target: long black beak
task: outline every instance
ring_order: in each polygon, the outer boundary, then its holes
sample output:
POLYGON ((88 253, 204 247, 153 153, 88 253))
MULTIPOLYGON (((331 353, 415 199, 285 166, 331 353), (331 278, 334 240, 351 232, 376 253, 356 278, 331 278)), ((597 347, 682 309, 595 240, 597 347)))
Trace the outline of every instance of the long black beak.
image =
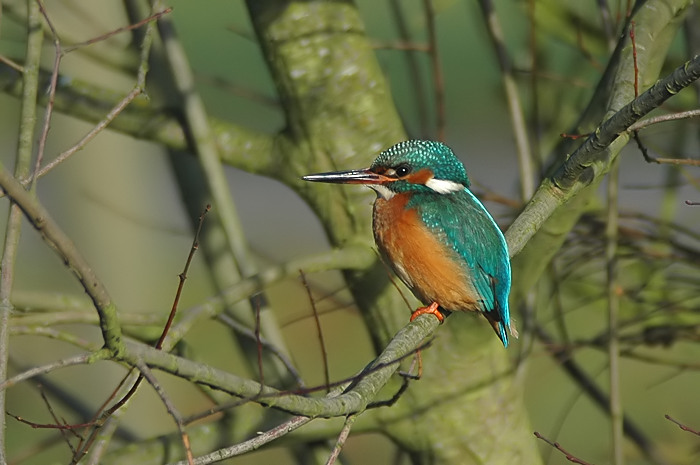
POLYGON ((355 170, 332 172, 311 174, 302 177, 303 180, 315 182, 337 183, 346 184, 380 184, 389 181, 394 181, 392 179, 380 174, 375 173, 366 168, 362 170, 355 170))

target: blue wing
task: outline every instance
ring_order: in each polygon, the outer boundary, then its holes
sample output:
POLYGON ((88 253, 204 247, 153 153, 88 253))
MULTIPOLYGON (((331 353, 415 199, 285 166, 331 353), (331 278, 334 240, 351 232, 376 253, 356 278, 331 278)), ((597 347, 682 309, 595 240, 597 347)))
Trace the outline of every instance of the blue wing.
POLYGON ((496 223, 480 201, 468 189, 450 194, 430 194, 414 196, 410 205, 418 209, 424 222, 450 247, 464 260, 463 266, 468 268, 471 284, 478 294, 481 310, 490 322, 506 347, 508 340, 507 330, 510 326, 508 299, 511 282, 510 262, 505 238, 496 223))

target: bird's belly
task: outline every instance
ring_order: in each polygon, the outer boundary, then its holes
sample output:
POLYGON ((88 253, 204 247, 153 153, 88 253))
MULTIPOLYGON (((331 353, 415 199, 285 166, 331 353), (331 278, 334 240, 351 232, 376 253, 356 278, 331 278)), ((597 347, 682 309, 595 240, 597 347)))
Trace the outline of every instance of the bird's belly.
POLYGON ((450 248, 443 244, 422 224, 415 210, 405 208, 405 199, 402 206, 398 195, 389 200, 378 199, 375 205, 374 218, 374 232, 377 245, 396 273, 422 303, 428 304, 435 302, 447 310, 456 311, 478 310, 476 293, 470 281, 467 267, 463 265, 463 259, 450 248))

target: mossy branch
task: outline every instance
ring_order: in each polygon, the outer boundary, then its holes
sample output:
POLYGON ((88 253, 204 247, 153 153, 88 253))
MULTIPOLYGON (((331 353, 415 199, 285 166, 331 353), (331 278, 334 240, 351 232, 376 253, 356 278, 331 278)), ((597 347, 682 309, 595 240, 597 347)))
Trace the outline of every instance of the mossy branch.
POLYGON ((439 324, 437 319, 428 316, 417 319, 399 331, 383 352, 358 375, 348 382, 349 387, 341 394, 332 398, 316 398, 280 391, 216 368, 155 349, 144 344, 128 342, 125 349, 117 359, 131 365, 143 362, 149 366, 202 385, 225 392, 237 397, 297 415, 328 418, 362 412, 375 398, 380 389, 384 387, 403 359, 421 346, 422 341, 434 331, 439 324))
POLYGON ((622 108, 595 130, 556 173, 553 177, 544 181, 522 214, 518 216, 508 231, 509 244, 512 255, 517 255, 527 242, 537 231, 542 224, 561 206, 601 175, 606 173, 616 155, 629 139, 627 129, 661 104, 700 77, 700 56, 696 56, 659 81, 645 92, 622 108))
MULTIPOLYGON (((172 150, 186 151, 190 148, 186 132, 173 109, 165 107, 154 106, 152 101, 145 98, 137 98, 127 107, 109 124, 109 128, 135 138, 158 143, 172 150)), ((254 173, 272 176, 275 171, 272 157, 273 151, 273 138, 266 134, 214 118, 209 118, 210 128, 216 143, 219 155, 223 163, 254 173)), ((98 123, 125 97, 122 93, 65 75, 59 75, 54 104, 55 110, 92 123, 98 123)), ((22 92, 21 74, 4 63, 0 63, 0 91, 19 98, 22 92)), ((48 85, 49 73, 42 70, 40 80, 41 86, 48 85)), ((39 94, 38 103, 45 105, 48 97, 44 94, 39 94)))
MULTIPOLYGON (((38 26, 41 22, 39 6, 35 1, 27 6, 28 16, 27 20, 28 34, 26 58, 24 67, 18 147, 15 159, 15 176, 22 178, 29 178, 37 119, 36 97, 38 93, 39 73, 43 32, 38 26)), ((22 226, 22 212, 16 205, 10 205, 5 230, 2 256, 0 262, 0 379, 4 380, 7 376, 7 366, 10 350, 10 335, 8 331, 8 325, 13 309, 11 301, 15 277, 15 266, 20 242, 22 226)), ((0 420, 0 463, 6 463, 5 415, 0 420)), ((5 411, 6 394, 4 388, 0 393, 0 412, 5 411)))
MULTIPOLYGON (((651 0, 640 4, 628 22, 635 21, 638 68, 635 68, 632 47, 625 29, 594 94, 574 131, 591 133, 590 137, 574 151, 563 163, 555 162, 558 167, 550 176, 544 179, 530 201, 505 234, 513 261, 513 285, 510 302, 519 303, 536 282, 584 211, 597 186, 628 141, 626 130, 643 116, 697 78, 698 57, 694 58, 636 98, 634 91, 635 69, 639 72, 638 81, 648 86, 656 81, 669 47, 691 2, 687 0, 651 0)), ((553 157, 560 157, 570 149, 572 141, 564 141, 554 152, 553 157)))
POLYGON ((6 193, 22 210, 27 218, 42 236, 45 242, 52 247, 78 279, 93 302, 98 313, 105 346, 116 355, 121 354, 124 350, 121 328, 117 314, 117 309, 106 288, 72 241, 55 221, 41 203, 36 199, 8 172, 4 166, 0 164, 0 186, 6 193))

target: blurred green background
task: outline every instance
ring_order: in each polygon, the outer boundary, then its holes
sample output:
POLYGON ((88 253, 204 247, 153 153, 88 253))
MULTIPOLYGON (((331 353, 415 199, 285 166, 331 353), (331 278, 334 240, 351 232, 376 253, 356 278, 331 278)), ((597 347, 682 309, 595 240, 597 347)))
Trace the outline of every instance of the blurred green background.
MULTIPOLYGON (((161 147, 108 130, 38 183, 38 196, 80 248, 124 312, 166 316, 193 237, 167 160, 161 147)), ((438 39, 446 84, 447 142, 465 163, 477 193, 494 192, 515 200, 519 194, 517 160, 497 65, 487 39, 482 17, 476 2, 436 1, 438 39)), ((283 114, 275 102, 275 89, 253 34, 243 2, 176 0, 171 14, 197 76, 198 88, 211 115, 270 133, 284 126, 283 114)), ((666 414, 700 428, 698 346, 681 342, 660 352, 660 356, 688 361, 689 367, 674 367, 624 360, 622 366, 624 409, 674 464, 695 464, 700 458, 697 437, 681 431, 662 417, 666 414)), ((329 248, 317 219, 294 193, 279 182, 227 168, 230 187, 250 245, 262 267, 329 248)), ((542 347, 534 346, 524 378, 532 428, 557 441, 573 453, 593 463, 609 462, 609 424, 604 414, 565 375, 542 347)), ((540 55, 540 66, 553 76, 564 76, 540 84, 539 104, 551 118, 538 148, 545 155, 556 143, 556 133, 569 131, 602 71, 575 52, 575 37, 556 23, 556 3, 542 2, 538 33, 548 53, 540 55)), ((337 272, 310 276, 316 294, 325 313, 321 318, 333 380, 352 375, 372 358, 372 351, 364 327, 337 272)), ((299 278, 293 277, 268 289, 271 303, 284 328, 284 334, 308 386, 323 382, 323 367, 310 304, 299 278)), ((379 48, 376 53, 391 84, 394 98, 412 137, 435 137, 435 111, 430 92, 429 62, 424 55, 418 58, 426 88, 414 88, 403 52, 379 48), (420 94, 428 103, 427 114, 418 115, 420 94)), ((81 287, 29 226, 25 225, 16 271, 17 293, 52 292, 83 296, 81 287)), ((121 1, 86 2, 53 0, 45 5, 64 41, 82 41, 127 24, 121 1)), ((621 162, 621 209, 659 215, 670 168, 644 163, 638 152, 630 147, 621 162)), ((56 370, 48 379, 61 391, 96 409, 121 378, 122 369, 105 364, 56 370)), ((143 385, 121 426, 125 442, 172 432, 175 426, 151 388, 143 385)), ((240 357, 220 326, 206 322, 187 335, 183 349, 196 348, 196 358, 240 374, 240 357)), ((63 57, 61 73, 127 93, 134 78, 123 70, 104 66, 78 50, 63 57)), ((19 336, 12 338, 12 373, 77 353, 72 345, 36 336, 19 336)), ((497 5, 516 67, 525 68, 530 64, 526 2, 501 1, 497 5)), ((566 319, 580 339, 597 333, 607 320, 601 299, 570 296, 566 319)), ((374 435, 353 434, 344 450, 349 463, 390 463, 393 452, 389 441, 374 435)), ((369 34, 378 44, 397 43, 397 31, 388 2, 358 1, 369 34)), ((11 11, 24 12, 24 2, 7 1, 0 26, 0 54, 22 61, 26 32, 11 11)), ((8 390, 7 410, 35 422, 52 421, 32 381, 8 390)), ((0 93, 0 140, 2 163, 12 167, 17 141, 19 102, 14 98, 0 93)), ((61 114, 53 115, 46 153, 49 159, 74 144, 92 125, 61 114)), ((8 417, 7 434, 11 458, 32 450, 42 440, 58 436, 54 431, 35 430, 8 417)), ((161 375, 164 384, 185 416, 208 407, 207 399, 183 382, 161 375)), ((190 271, 180 308, 196 305, 214 292, 199 256, 190 271)), ((676 129, 661 125, 647 133, 655 149, 681 145, 683 153, 697 153, 697 137, 678 142, 676 129)), ((583 347, 576 358, 602 386, 606 386, 606 354, 583 347)), ((421 2, 409 1, 403 4, 409 26, 419 42, 426 38, 421 2)), ((275 448, 230 461, 230 463, 284 463, 289 457, 275 448)), ((22 464, 65 463, 68 452, 60 442, 22 464)), ((668 215, 697 232, 700 210, 676 204, 668 215)), ((110 53, 129 43, 128 33, 90 46, 92 54, 110 53)), ((559 2, 562 12, 578 9, 581 17, 596 21, 595 2, 559 2)), ((486 202, 503 228, 508 225, 515 212, 499 204, 486 202)), ((100 333, 84 324, 66 328, 85 339, 98 342, 100 333)), ((687 181, 677 191, 678 199, 698 199, 696 172, 695 185, 687 181)), ((542 443, 541 449, 549 464, 568 463, 563 456, 542 443)), ((669 59, 681 63, 686 52, 680 37, 669 59)), ((603 42, 588 42, 589 51, 605 63, 603 42)), ((627 454, 632 465, 646 463, 629 443, 627 454)), ((532 105, 526 76, 520 85, 526 105, 532 105)), ((54 52, 47 39, 44 66, 51 67, 54 52)), ((56 400, 55 409, 69 421, 75 421, 56 400)), ((7 218, 8 201, 0 202, 0 218, 7 218)), ((548 307, 538 310, 545 322, 552 310, 548 307)), ((155 102, 160 97, 158 89, 148 89, 155 102)), ((366 154, 368 164, 376 155, 366 154)))

